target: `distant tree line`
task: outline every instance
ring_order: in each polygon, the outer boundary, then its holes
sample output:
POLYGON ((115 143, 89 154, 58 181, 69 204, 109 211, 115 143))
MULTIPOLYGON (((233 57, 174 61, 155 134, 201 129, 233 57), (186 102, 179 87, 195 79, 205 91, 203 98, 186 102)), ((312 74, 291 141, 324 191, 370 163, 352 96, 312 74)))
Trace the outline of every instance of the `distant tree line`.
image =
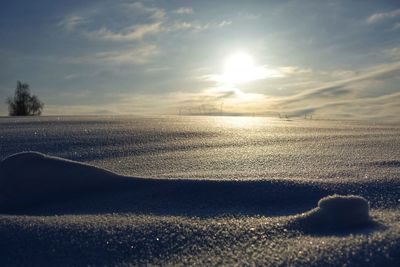
POLYGON ((31 95, 29 87, 29 84, 17 81, 17 86, 15 90, 14 97, 9 97, 6 102, 8 104, 9 116, 28 116, 41 115, 44 105, 39 99, 36 95, 31 95))

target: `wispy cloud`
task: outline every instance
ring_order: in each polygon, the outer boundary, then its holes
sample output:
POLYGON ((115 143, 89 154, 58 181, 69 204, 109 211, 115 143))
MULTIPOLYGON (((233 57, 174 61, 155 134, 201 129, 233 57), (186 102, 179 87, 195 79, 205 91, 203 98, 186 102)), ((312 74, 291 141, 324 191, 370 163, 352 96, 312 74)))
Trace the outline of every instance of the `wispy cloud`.
POLYGON ((160 8, 147 6, 140 2, 136 2, 132 3, 123 3, 118 5, 114 5, 108 8, 104 7, 96 8, 94 12, 92 9, 83 10, 73 14, 67 15, 57 24, 68 31, 74 31, 84 36, 101 40, 116 41, 127 41, 140 40, 149 35, 153 35, 162 31, 162 25, 166 17, 166 12, 160 8), (104 17, 109 15, 113 16, 117 16, 116 23, 112 23, 104 24, 104 17), (139 22, 134 18, 139 17, 139 22), (124 21, 120 19, 124 17, 124 21), (129 26, 129 21, 131 22, 129 26))
POLYGON ((183 30, 190 30, 194 32, 200 32, 211 29, 220 28, 231 25, 233 21, 221 20, 223 21, 216 22, 212 22, 204 23, 197 21, 175 21, 170 24, 170 25, 166 26, 166 30, 168 31, 183 30))
POLYGON ((266 66, 254 66, 253 68, 244 74, 240 75, 236 72, 232 73, 226 72, 219 74, 211 74, 203 76, 202 78, 209 81, 213 81, 222 84, 228 84, 232 83, 238 84, 252 81, 263 80, 269 78, 276 78, 283 77, 284 74, 277 69, 273 69, 266 66))
POLYGON ((181 7, 173 11, 173 13, 180 14, 193 14, 194 12, 192 8, 188 7, 181 7))
MULTIPOLYGON (((149 6, 141 2, 136 2, 132 3, 123 3, 113 7, 112 12, 113 16, 117 15, 125 18, 124 23, 106 24, 99 27, 99 20, 103 21, 105 16, 110 12, 104 8, 95 11, 97 12, 87 11, 86 13, 82 11, 80 15, 74 14, 68 15, 57 24, 70 32, 76 32, 88 38, 107 41, 125 42, 141 40, 147 37, 159 34, 165 32, 169 32, 183 30, 190 30, 194 32, 204 31, 209 29, 226 27, 232 24, 232 21, 228 20, 202 22, 198 20, 184 21, 171 17, 167 17, 167 12, 161 8, 153 6, 149 6), (138 16, 140 22, 136 21, 138 16)), ((193 9, 189 7, 181 7, 170 12, 181 15, 194 13, 193 9)))
POLYGON ((82 64, 104 63, 113 64, 143 64, 148 63, 151 58, 158 54, 158 47, 155 45, 142 45, 127 49, 108 51, 102 52, 98 52, 91 55, 87 55, 79 57, 75 57, 66 59, 67 63, 82 64))
POLYGON ((388 57, 391 60, 396 60, 394 61, 400 60, 400 46, 396 47, 394 47, 389 49, 385 49, 383 52, 387 58, 388 57))
POLYGON ((398 30, 400 29, 400 22, 398 22, 394 24, 392 28, 392 30, 395 30, 393 31, 398 30))
POLYGON ((62 19, 58 24, 58 25, 68 31, 72 31, 74 30, 80 25, 84 24, 87 20, 87 19, 81 16, 75 15, 69 15, 62 19))
POLYGON ((355 118, 369 117, 374 116, 391 116, 400 112, 400 106, 393 104, 400 98, 400 92, 384 91, 374 87, 375 85, 387 81, 393 80, 400 75, 400 63, 394 63, 392 64, 385 64, 361 71, 352 77, 334 82, 327 83, 315 88, 311 88, 290 96, 278 97, 271 97, 268 104, 271 110, 289 113, 295 115, 301 115, 308 112, 313 112, 319 114, 326 114, 333 117, 341 114, 344 116, 351 116, 355 118))
POLYGON ((301 68, 297 66, 283 66, 285 67, 281 67, 277 68, 277 71, 283 76, 304 75, 309 74, 310 74, 313 72, 311 68, 301 68))
POLYGON ((368 17, 367 22, 371 23, 375 23, 395 18, 400 17, 400 9, 395 9, 397 10, 391 10, 393 11, 375 13, 368 17))
MULTIPOLYGON (((267 79, 274 78, 281 78, 302 75, 308 75, 312 73, 312 70, 308 68, 302 68, 295 66, 273 67, 266 65, 262 65, 260 66, 252 66, 251 69, 247 69, 245 74, 243 73, 236 78, 239 79, 246 77, 246 81, 254 81, 267 79)), ((200 77, 202 79, 215 82, 224 84, 237 79, 233 77, 239 74, 234 71, 234 73, 226 72, 219 74, 207 74, 200 77)))
MULTIPOLYGON (((377 79, 384 77, 389 77, 391 78, 396 75, 400 73, 400 63, 396 63, 392 64, 386 64, 379 66, 374 67, 370 69, 363 71, 358 74, 356 74, 352 77, 338 81, 332 82, 327 85, 322 86, 305 90, 298 94, 286 98, 287 100, 290 99, 296 100, 301 98, 308 99, 314 96, 320 96, 327 92, 338 90, 340 88, 344 88, 345 86, 366 80, 377 79)), ((358 88, 358 90, 363 90, 363 88, 358 88)))
POLYGON ((157 20, 161 20, 165 18, 166 14, 165 10, 157 7, 150 7, 145 5, 141 2, 136 2, 132 3, 125 3, 121 4, 121 8, 126 11, 130 12, 131 11, 140 13, 148 15, 150 19, 151 18, 157 20))
POLYGON ((84 32, 88 37, 105 40, 118 41, 128 41, 141 40, 146 36, 156 34, 162 31, 161 25, 160 21, 155 23, 147 24, 134 25, 126 28, 119 32, 114 32, 104 27, 94 31, 88 32, 84 32))
POLYGON ((119 51, 106 52, 98 53, 95 55, 99 60, 109 62, 120 64, 130 64, 128 63, 137 64, 143 64, 148 62, 150 58, 154 56, 158 53, 158 49, 156 45, 142 45, 144 46, 137 47, 130 49, 119 51))

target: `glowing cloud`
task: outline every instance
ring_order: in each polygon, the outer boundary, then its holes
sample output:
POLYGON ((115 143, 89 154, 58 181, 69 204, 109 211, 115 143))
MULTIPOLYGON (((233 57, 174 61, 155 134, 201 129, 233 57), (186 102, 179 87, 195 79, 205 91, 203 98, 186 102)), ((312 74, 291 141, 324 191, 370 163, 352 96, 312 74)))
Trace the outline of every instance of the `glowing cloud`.
POLYGON ((232 55, 227 58, 224 65, 222 74, 211 75, 207 76, 208 79, 223 84, 242 84, 258 80, 274 77, 283 77, 283 73, 281 71, 267 68, 267 66, 260 66, 256 65, 254 60, 248 53, 239 52, 232 55))

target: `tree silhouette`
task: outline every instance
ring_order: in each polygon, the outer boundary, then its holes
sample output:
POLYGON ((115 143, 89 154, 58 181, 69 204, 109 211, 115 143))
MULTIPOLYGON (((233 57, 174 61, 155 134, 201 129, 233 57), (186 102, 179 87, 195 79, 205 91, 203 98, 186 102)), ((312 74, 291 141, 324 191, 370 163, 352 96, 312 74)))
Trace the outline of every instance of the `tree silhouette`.
POLYGON ((15 90, 14 98, 9 97, 6 102, 9 107, 9 116, 20 116, 37 115, 41 115, 44 104, 40 101, 36 95, 31 95, 30 93, 29 84, 23 83, 17 80, 17 86, 15 90))

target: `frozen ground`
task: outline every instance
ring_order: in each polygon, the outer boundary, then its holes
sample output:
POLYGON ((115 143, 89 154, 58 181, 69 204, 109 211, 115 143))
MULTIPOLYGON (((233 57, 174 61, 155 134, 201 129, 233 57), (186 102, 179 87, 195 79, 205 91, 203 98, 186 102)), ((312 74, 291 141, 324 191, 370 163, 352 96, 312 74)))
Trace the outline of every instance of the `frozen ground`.
POLYGON ((340 265, 361 266, 399 266, 400 259, 400 125, 304 120, 283 121, 265 118, 185 117, 134 118, 130 117, 42 117, 38 118, 0 118, 0 160, 14 153, 31 150, 91 164, 120 174, 138 177, 159 177, 163 179, 144 179, 122 176, 96 169, 95 175, 83 186, 79 183, 85 169, 78 165, 77 171, 67 172, 73 168, 44 161, 44 165, 27 163, 19 158, 10 165, 20 181, 11 186, 4 183, 11 180, 3 162, 0 168, 1 193, 0 238, 0 265, 7 265, 126 265, 150 264, 183 265, 275 265, 318 266, 340 265), (319 199, 333 193, 362 195, 370 202, 372 222, 347 229, 328 228, 321 224, 311 224, 307 211, 316 207, 319 199), (27 182, 31 177, 46 183, 47 187, 38 187, 27 182), (17 201, 23 202, 19 209, 6 209, 17 201), (109 180, 116 181, 104 187, 92 186, 109 180), (64 185, 59 188, 51 183, 53 178, 64 185), (27 209, 25 203, 33 203, 27 209))

